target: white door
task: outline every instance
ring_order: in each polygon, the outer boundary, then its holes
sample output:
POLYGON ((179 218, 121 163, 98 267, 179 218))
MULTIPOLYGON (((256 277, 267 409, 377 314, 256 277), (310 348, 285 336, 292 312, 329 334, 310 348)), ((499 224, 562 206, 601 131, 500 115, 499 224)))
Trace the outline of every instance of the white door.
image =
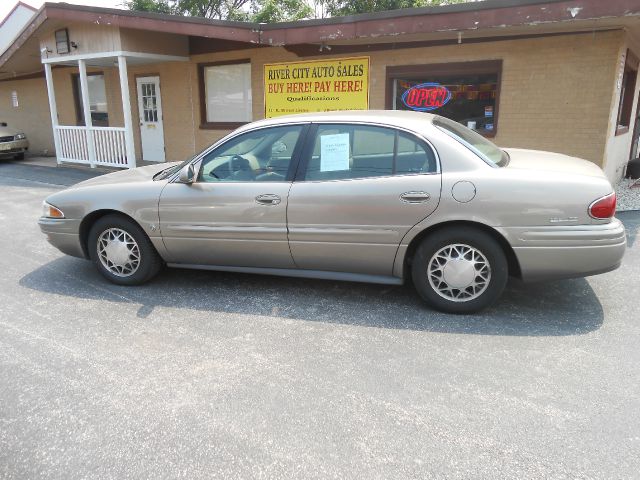
POLYGON ((137 78, 137 86, 140 126, 140 132, 142 148, 142 161, 165 162, 165 153, 162 110, 160 87, 160 79, 157 77, 143 77, 137 78))

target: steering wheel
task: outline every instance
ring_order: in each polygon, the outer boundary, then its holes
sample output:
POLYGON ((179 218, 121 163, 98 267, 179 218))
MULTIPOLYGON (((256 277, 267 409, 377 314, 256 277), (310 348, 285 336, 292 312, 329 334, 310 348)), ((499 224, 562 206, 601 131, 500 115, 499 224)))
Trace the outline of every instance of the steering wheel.
POLYGON ((247 169, 242 167, 245 165, 248 165, 249 163, 247 159, 238 154, 234 154, 229 160, 229 169, 231 173, 234 173, 245 170, 247 169))

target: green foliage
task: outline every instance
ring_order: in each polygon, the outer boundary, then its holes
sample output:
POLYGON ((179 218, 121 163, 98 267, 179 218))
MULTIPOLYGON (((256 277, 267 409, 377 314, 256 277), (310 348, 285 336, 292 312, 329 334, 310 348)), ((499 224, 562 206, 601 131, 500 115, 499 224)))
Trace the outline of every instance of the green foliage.
POLYGON ((172 5, 170 5, 168 0, 131 0, 125 3, 129 10, 148 12, 160 13, 165 14, 169 14, 173 13, 172 5))
POLYGON ((247 12, 247 8, 250 4, 250 0, 175 0, 176 4, 176 13, 183 15, 216 19, 233 20, 249 20, 247 12))
POLYGON ((313 10, 305 0, 262 0, 253 2, 252 9, 253 14, 251 20, 260 23, 272 23, 298 20, 313 17, 313 10))
POLYGON ((126 5, 130 10, 200 17, 214 19, 249 21, 264 23, 270 23, 296 20, 313 17, 313 10, 305 0, 129 0, 126 5))
POLYGON ((200 17, 216 19, 250 21, 262 23, 270 23, 304 19, 316 16, 338 16, 415 7, 459 3, 478 0, 313 0, 314 10, 308 0, 128 0, 127 7, 131 10, 200 17))
POLYGON ((463 3, 477 0, 325 0, 324 7, 329 15, 334 16, 341 16, 380 11, 384 11, 408 8, 444 5, 458 3, 463 3))

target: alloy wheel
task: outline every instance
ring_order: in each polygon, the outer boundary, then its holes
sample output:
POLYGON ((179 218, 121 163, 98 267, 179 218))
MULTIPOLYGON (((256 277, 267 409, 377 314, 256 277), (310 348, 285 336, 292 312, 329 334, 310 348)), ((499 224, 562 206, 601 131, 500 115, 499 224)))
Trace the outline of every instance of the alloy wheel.
POLYGON ((438 250, 430 259, 427 266, 428 280, 431 286, 436 293, 447 300, 455 302, 466 302, 477 298, 485 292, 489 285, 491 278, 491 266, 484 254, 480 250, 465 244, 450 244, 438 250))
POLYGON ((127 277, 133 275, 139 268, 141 261, 141 256, 140 249, 136 241, 129 233, 122 229, 118 228, 109 228, 101 233, 97 240, 97 251, 100 262, 110 273, 120 277, 127 277))

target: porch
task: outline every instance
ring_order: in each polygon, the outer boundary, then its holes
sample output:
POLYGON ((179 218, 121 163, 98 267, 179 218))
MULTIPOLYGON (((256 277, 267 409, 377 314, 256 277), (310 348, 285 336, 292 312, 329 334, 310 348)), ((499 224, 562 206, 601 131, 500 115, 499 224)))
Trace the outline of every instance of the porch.
MULTIPOLYGON (((77 55, 57 56, 50 58, 41 58, 44 66, 57 164, 68 163, 86 165, 91 167, 126 168, 133 168, 137 166, 134 136, 134 122, 132 100, 129 84, 129 66, 181 61, 188 61, 189 57, 140 52, 112 51, 77 55), (110 121, 107 127, 94 120, 95 112, 92 108, 88 68, 117 69, 122 113, 120 125, 113 126, 110 121), (77 67, 78 72, 77 107, 82 120, 81 125, 61 124, 56 97, 52 68, 63 67, 77 67)), ((161 123, 160 99, 155 90, 150 87, 140 99, 141 126, 145 120, 149 123, 161 123)))

